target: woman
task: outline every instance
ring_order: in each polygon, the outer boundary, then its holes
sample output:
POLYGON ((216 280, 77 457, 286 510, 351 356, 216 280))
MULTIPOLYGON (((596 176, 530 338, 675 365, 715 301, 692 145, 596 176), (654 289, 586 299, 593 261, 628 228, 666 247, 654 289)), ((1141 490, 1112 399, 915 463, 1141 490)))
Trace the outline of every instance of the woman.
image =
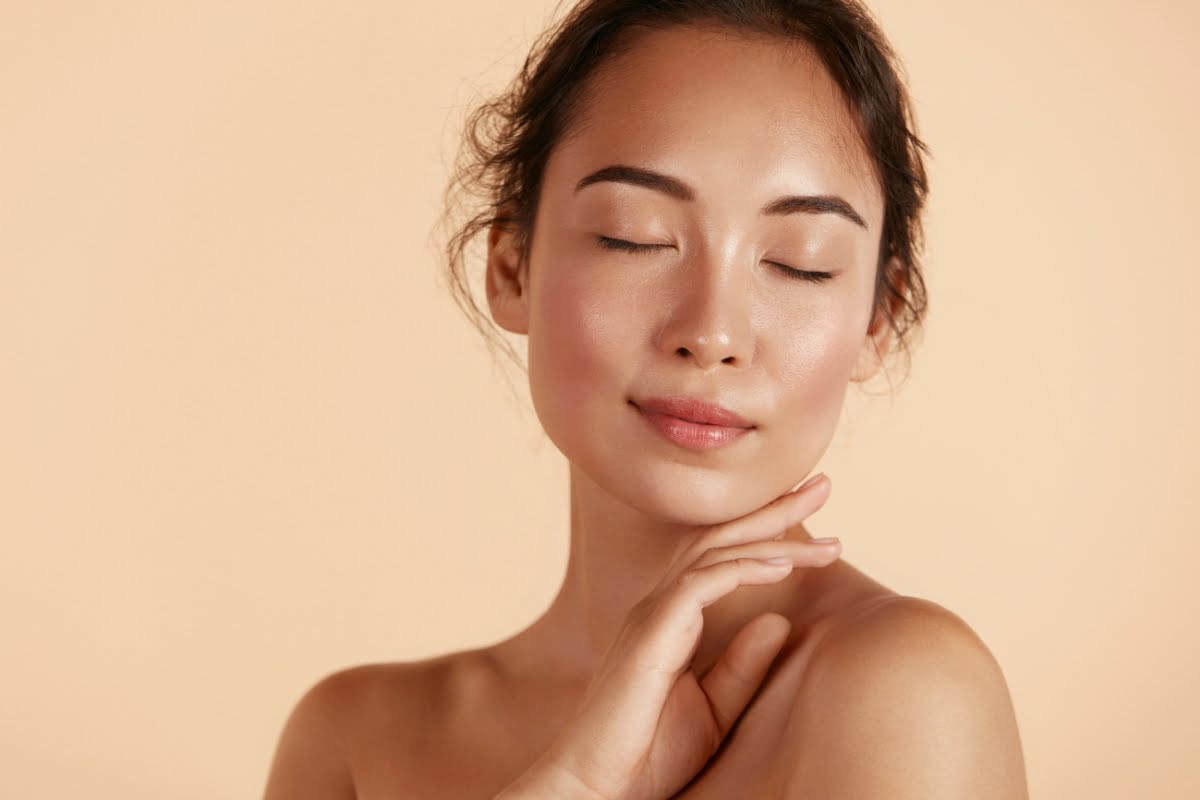
POLYGON ((925 183, 922 150, 890 48, 864 9, 845 0, 585 0, 539 42, 512 90, 471 118, 463 184, 487 191, 488 208, 454 235, 449 247, 456 296, 484 331, 491 324, 527 338, 529 387, 541 425, 570 462, 571 550, 564 584, 545 615, 506 642, 421 662, 359 666, 327 676, 301 698, 281 736, 265 796, 273 798, 878 798, 1014 799, 1027 797, 1020 742, 1005 680, 989 650, 959 617, 931 601, 896 594, 839 559, 841 542, 812 539, 802 524, 828 497, 832 482, 821 474, 790 492, 819 459, 834 433, 846 388, 877 373, 886 354, 903 348, 925 308, 917 254, 925 183), (472 301, 461 260, 468 240, 487 229, 486 314, 472 301))

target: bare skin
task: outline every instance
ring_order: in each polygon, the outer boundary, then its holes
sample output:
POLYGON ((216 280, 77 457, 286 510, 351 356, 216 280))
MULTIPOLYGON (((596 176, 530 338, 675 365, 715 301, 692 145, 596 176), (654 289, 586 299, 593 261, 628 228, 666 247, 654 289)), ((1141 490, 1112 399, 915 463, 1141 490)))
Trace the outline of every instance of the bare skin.
MULTIPOLYGON (((505 230, 489 235, 488 300, 496 323, 529 339, 530 390, 543 428, 571 463, 571 549, 565 581, 548 610, 525 630, 496 645, 416 663, 368 665, 332 674, 307 693, 288 722, 268 783, 266 798, 448 798, 597 796, 595 780, 555 785, 538 765, 583 741, 622 742, 619 722, 588 731, 575 716, 632 613, 678 557, 715 526, 745 518, 788 493, 816 464, 833 434, 847 385, 873 376, 890 342, 871 301, 884 205, 850 113, 830 77, 811 54, 714 30, 681 28, 645 34, 632 49, 602 67, 603 80, 592 83, 579 129, 556 149, 547 166, 530 259, 521 263, 505 230), (716 450, 688 451, 658 435, 643 419, 636 401, 673 392, 699 395, 734 409, 755 424, 749 436, 716 450), (673 175, 690 186, 691 200, 626 182, 600 181, 577 189, 580 178, 617 163, 673 175), (760 214, 764 204, 783 194, 838 195, 863 221, 828 213, 760 214), (663 247, 638 254, 602 247, 597 236, 663 247), (829 279, 814 283, 779 267, 832 272, 829 279)), ((703 677, 729 652, 738 632, 762 621, 761 639, 780 636, 778 654, 716 753, 671 797, 1026 799, 1022 750, 1007 686, 991 653, 963 620, 935 603, 898 594, 838 559, 729 591, 706 607, 688 669, 703 677)), ((812 539, 799 522, 773 539, 780 548, 812 539)))

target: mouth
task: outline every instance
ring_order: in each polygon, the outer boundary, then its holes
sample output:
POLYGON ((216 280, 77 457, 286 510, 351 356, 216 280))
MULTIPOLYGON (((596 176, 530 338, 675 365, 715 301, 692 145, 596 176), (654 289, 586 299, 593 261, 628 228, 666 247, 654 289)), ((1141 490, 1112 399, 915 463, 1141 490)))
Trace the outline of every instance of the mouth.
POLYGON ((672 443, 691 450, 707 450, 728 445, 746 436, 757 427, 734 412, 714 404, 696 399, 676 396, 671 398, 657 398, 639 403, 630 399, 629 403, 654 430, 672 443))
POLYGON ((737 413, 718 404, 697 397, 685 395, 674 395, 666 397, 649 398, 639 401, 630 400, 631 403, 642 411, 666 415, 692 423, 732 428, 747 429, 757 427, 737 413))

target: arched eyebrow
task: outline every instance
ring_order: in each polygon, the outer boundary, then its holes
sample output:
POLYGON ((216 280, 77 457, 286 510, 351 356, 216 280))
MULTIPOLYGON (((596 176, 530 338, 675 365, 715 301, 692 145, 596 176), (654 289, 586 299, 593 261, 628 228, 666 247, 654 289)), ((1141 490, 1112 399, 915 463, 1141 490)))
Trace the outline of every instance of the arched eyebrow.
MULTIPOLYGON (((575 193, 587 186, 602 182, 619 182, 648 188, 689 203, 695 200, 696 192, 690 185, 678 178, 648 169, 620 164, 603 167, 580 179, 575 188, 575 193)), ((868 226, 859 213, 844 199, 837 195, 789 195, 779 197, 765 205, 759 212, 764 215, 785 215, 795 213, 819 214, 830 213, 844 217, 867 231, 868 226)))

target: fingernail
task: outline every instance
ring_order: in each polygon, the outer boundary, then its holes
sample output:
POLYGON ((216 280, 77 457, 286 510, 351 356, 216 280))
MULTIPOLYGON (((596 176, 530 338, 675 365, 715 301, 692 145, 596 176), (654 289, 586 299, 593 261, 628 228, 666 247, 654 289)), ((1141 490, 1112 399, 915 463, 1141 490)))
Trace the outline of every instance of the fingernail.
POLYGON ((806 481, 796 490, 797 492, 802 491, 815 483, 825 475, 821 472, 811 477, 806 481))
POLYGON ((810 543, 817 544, 828 544, 837 543, 840 541, 838 537, 823 537, 821 538, 815 538, 810 540, 810 543))

